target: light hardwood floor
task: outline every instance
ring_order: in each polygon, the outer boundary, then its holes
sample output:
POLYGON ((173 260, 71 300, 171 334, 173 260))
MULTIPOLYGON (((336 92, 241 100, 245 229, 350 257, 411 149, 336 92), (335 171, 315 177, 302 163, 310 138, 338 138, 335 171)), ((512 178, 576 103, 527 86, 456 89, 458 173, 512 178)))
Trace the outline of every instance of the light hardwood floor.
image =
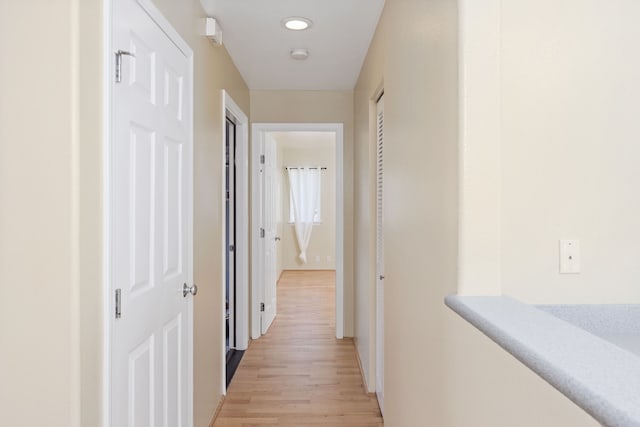
POLYGON ((384 426, 375 397, 365 393, 352 340, 336 340, 335 335, 334 305, 335 275, 334 271, 285 271, 278 284, 277 316, 267 334, 260 339, 252 342, 243 359, 234 377, 219 415, 213 427, 285 426, 290 427, 312 426, 377 427, 384 426))

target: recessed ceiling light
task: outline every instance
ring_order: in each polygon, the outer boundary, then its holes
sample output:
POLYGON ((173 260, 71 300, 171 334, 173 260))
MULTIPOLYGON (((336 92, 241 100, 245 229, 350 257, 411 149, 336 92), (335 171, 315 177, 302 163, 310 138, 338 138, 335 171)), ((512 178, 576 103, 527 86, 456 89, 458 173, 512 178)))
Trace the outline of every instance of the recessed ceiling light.
POLYGON ((282 23, 284 27, 290 30, 299 31, 309 29, 312 25, 312 21, 306 18, 302 17, 288 17, 283 20, 282 23))
POLYGON ((309 53, 308 49, 302 48, 291 49, 290 54, 291 58, 295 59, 296 60, 305 60, 309 57, 309 53))

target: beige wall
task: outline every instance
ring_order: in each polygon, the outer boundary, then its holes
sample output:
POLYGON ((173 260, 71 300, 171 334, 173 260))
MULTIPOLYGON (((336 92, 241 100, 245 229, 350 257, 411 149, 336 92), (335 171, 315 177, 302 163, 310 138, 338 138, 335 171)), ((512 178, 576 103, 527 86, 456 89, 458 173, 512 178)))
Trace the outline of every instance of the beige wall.
POLYGON ((459 8, 459 132, 459 209, 458 294, 501 295, 501 190, 500 105, 500 10, 501 0, 486 0, 482 2, 471 0, 459 0, 459 8))
MULTIPOLYGON (((446 425, 444 388, 446 355, 442 347, 445 336, 442 297, 456 289, 457 231, 457 9, 454 2, 444 1, 417 2, 409 1, 387 1, 379 27, 356 88, 357 194, 357 219, 375 225, 372 194, 375 183, 372 169, 375 151, 371 136, 372 102, 383 79, 385 95, 385 188, 385 424, 396 426, 446 425)), ((359 253, 357 262, 358 298, 357 313, 358 349, 362 359, 371 361, 368 371, 371 377, 374 370, 373 345, 366 345, 376 336, 371 319, 373 307, 373 269, 374 253, 359 253)), ((368 242, 370 248, 375 246, 375 236, 363 225, 357 229, 358 242, 368 242)), ((368 378, 370 388, 374 378, 368 378)))
MULTIPOLYGON (((102 0, 64 1, 53 2, 4 2, 0 4, 0 53, 15 66, 0 68, 0 266, 4 284, 0 288, 1 341, 4 351, 0 352, 0 425, 18 426, 45 425, 55 427, 97 426, 101 424, 102 314, 102 70, 102 0)), ((195 201, 195 248, 194 275, 201 291, 195 305, 195 427, 208 426, 223 388, 221 282, 221 216, 222 132, 221 89, 226 89, 245 112, 249 114, 249 92, 224 48, 216 48, 197 34, 197 19, 205 16, 198 0, 181 1, 157 0, 160 9, 195 52, 195 201)))
POLYGON ((385 7, 386 44, 384 70, 385 110, 385 170, 384 174, 385 214, 384 222, 385 234, 385 414, 388 426, 405 426, 444 425, 444 409, 447 399, 442 390, 447 379, 443 368, 447 357, 441 346, 445 336, 442 297, 456 288, 457 219, 457 3, 445 0, 423 1, 391 0, 385 7))
POLYGON ((282 225, 281 240, 278 249, 282 256, 282 269, 291 270, 303 270, 308 269, 335 270, 335 239, 336 227, 335 214, 336 186, 335 135, 331 133, 307 132, 279 132, 272 134, 282 152, 281 162, 282 166, 278 171, 280 185, 279 189, 280 209, 280 216, 279 221, 282 225), (308 263, 304 264, 298 259, 299 251, 293 225, 289 223, 290 203, 290 188, 287 175, 284 166, 316 166, 328 168, 323 172, 321 186, 321 224, 314 225, 307 253, 308 263))
MULTIPOLYGON (((446 415, 442 421, 432 425, 456 427, 600 427, 598 422, 525 366, 448 308, 443 308, 447 334, 443 349, 447 361, 443 367, 446 371, 447 379, 443 392, 446 397, 445 410, 446 415)), ((406 426, 421 426, 430 424, 414 423, 406 426)))
POLYGON ((640 193, 638 189, 640 154, 638 117, 640 94, 640 58, 635 54, 640 33, 640 3, 627 0, 600 2, 564 1, 560 4, 549 0, 538 2, 518 0, 502 3, 501 51, 502 79, 502 264, 503 292, 528 301, 541 302, 640 303, 640 220, 640 193), (578 275, 558 275, 558 240, 563 238, 580 239, 582 272, 578 275))
POLYGON ((354 339, 358 352, 367 388, 371 392, 375 392, 375 320, 375 305, 376 301, 375 286, 376 252, 376 163, 377 159, 376 118, 376 100, 383 89, 385 52, 387 48, 386 14, 382 13, 354 91, 354 218, 354 237, 356 250, 354 252, 354 339))
POLYGON ((344 336, 353 336, 353 254, 354 250, 353 241, 353 201, 354 197, 353 186, 353 91, 251 91, 251 122, 256 123, 344 123, 344 147, 343 151, 344 169, 344 207, 345 213, 344 232, 344 336))
MULTIPOLYGON (((75 301, 78 305, 80 369, 79 374, 79 390, 81 409, 80 426, 99 425, 103 416, 102 399, 103 382, 100 373, 103 368, 103 290, 102 286, 103 270, 103 205, 101 196, 103 165, 103 98, 102 94, 103 74, 103 5, 101 0, 77 1, 78 36, 74 38, 78 44, 78 108, 77 175, 72 184, 77 192, 77 233, 74 237, 77 241, 78 254, 77 269, 78 284, 75 301)), ((78 321, 73 318, 72 325, 78 321)))
POLYGON ((15 426, 49 425, 55 427, 98 425, 100 419, 101 325, 101 187, 101 152, 102 4, 99 0, 62 1, 2 2, 0 6, 0 53, 6 60, 0 70, 0 234, 0 322, 0 379, 0 424, 15 426))
POLYGON ((0 268, 2 276, 0 291, 0 342, 3 349, 0 356, 0 424, 19 426, 38 425, 46 420, 53 426, 66 426, 73 420, 77 426, 79 403, 72 379, 77 372, 74 367, 78 354, 72 348, 78 344, 76 329, 71 327, 75 306, 72 296, 77 285, 74 281, 71 214, 74 195, 70 184, 71 180, 74 126, 71 120, 73 108, 71 90, 74 84, 70 66, 72 58, 71 30, 73 25, 70 1, 40 2, 3 2, 0 6, 0 53, 4 59, 0 72, 0 216, 0 268), (36 36, 35 28, 45 33, 47 37, 36 36))
MULTIPOLYGON (((373 169, 374 143, 371 137, 372 101, 380 84, 384 80, 385 110, 385 425, 406 427, 419 426, 578 426, 597 425, 587 414, 443 305, 444 295, 455 293, 464 273, 481 272, 484 280, 496 273, 495 266, 484 267, 481 260, 473 269, 458 272, 458 255, 467 249, 456 244, 470 233, 458 212, 469 200, 458 203, 459 189, 473 174, 480 174, 485 164, 469 164, 462 154, 469 150, 461 136, 476 130, 472 135, 482 142, 490 138, 495 129, 495 116, 485 115, 486 127, 479 128, 480 101, 495 102, 496 95, 478 81, 464 77, 469 56, 459 57, 467 31, 483 32, 491 27, 491 18, 465 10, 465 2, 388 0, 378 29, 355 90, 356 218, 356 240, 358 247, 368 242, 369 252, 356 251, 356 337, 361 361, 369 360, 369 382, 374 381, 373 270, 375 237, 365 226, 375 222, 372 197, 375 186, 373 169), (475 96, 473 104, 465 97, 469 94, 475 96), (459 12, 463 18, 459 27, 459 12)), ((490 73, 495 65, 490 60, 470 64, 479 72, 490 73)), ((483 215, 495 214, 495 206, 490 206, 483 215)), ((477 47, 489 55, 491 50, 479 43, 477 47)), ((489 236, 490 244, 495 245, 496 236, 489 236)), ((497 37, 495 28, 486 38, 497 37)))
POLYGON ((561 3, 520 0, 511 2, 462 2, 466 25, 462 33, 466 35, 464 46, 464 113, 461 147, 464 180, 461 187, 463 243, 460 262, 461 280, 459 292, 469 294, 505 293, 529 302, 552 303, 638 303, 640 299, 637 277, 640 273, 640 225, 636 219, 640 208, 640 196, 634 184, 640 153, 637 143, 640 131, 631 112, 636 110, 640 86, 637 80, 640 62, 631 54, 640 31, 635 23, 640 16, 640 4, 628 1, 586 4, 576 0, 561 3), (559 275, 559 239, 580 239, 582 273, 569 275, 559 275))

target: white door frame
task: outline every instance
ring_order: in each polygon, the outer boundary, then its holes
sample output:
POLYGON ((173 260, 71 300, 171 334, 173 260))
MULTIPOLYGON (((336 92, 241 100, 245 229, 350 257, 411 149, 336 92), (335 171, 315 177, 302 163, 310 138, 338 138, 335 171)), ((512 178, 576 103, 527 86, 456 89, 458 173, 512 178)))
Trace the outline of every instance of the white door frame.
MULTIPOLYGON (((222 139, 224 143, 226 136, 226 129, 224 125, 228 112, 235 119, 236 137, 236 242, 236 308, 236 348, 240 350, 247 350, 249 340, 249 200, 249 167, 248 118, 226 90, 222 90, 222 139)), ((221 198, 220 202, 222 217, 221 236, 225 235, 226 214, 224 209, 225 203, 225 146, 223 142, 222 147, 221 190, 221 198)), ((225 353, 225 318, 225 286, 222 286, 221 303, 221 310, 222 340, 221 344, 222 358, 222 378, 226 378, 225 353)), ((222 259, 221 284, 225 281, 226 269, 225 256, 226 250, 224 238, 222 240, 222 259)), ((222 393, 226 395, 226 383, 224 380, 222 393)))
MULTIPOLYGON (((335 258, 336 266, 335 310, 336 338, 340 339, 344 338, 344 161, 343 138, 343 123, 338 123, 252 123, 251 170, 252 196, 256 196, 256 190, 260 184, 260 176, 256 167, 260 162, 260 143, 266 132, 334 132, 336 136, 336 250, 335 258)), ((260 273, 260 253, 261 245, 256 244, 260 239, 259 227, 260 209, 259 203, 254 203, 252 197, 251 252, 252 283, 251 288, 251 335, 254 340, 261 337, 260 322, 260 305, 263 285, 263 278, 260 273)))
MULTIPOLYGON (((109 183, 111 178, 110 169, 111 128, 112 116, 111 111, 113 104, 111 85, 114 74, 114 53, 112 24, 113 14, 113 0, 105 0, 103 6, 103 84, 102 88, 103 102, 103 160, 102 164, 103 168, 103 228, 102 232, 103 250, 103 281, 102 285, 103 293, 102 307, 103 329, 103 350, 102 381, 103 397, 102 401, 103 409, 103 427, 111 427, 110 411, 111 405, 111 323, 114 309, 111 291, 110 253, 111 249, 110 238, 112 230, 110 212, 111 189, 109 183)), ((135 0, 158 26, 186 57, 188 62, 188 71, 191 76, 190 84, 187 90, 194 96, 194 53, 188 44, 173 27, 151 0, 135 0)), ((193 426, 193 301, 188 310, 187 322, 188 336, 188 376, 192 382, 187 388, 189 406, 187 408, 188 427, 193 426)), ((194 138, 193 129, 194 111, 192 98, 191 110, 188 123, 188 137, 193 144, 194 138)), ((190 269, 189 283, 193 283, 193 265, 190 269)), ((187 161, 193 171, 193 157, 187 161)), ((189 221, 189 227, 193 228, 193 217, 189 221)), ((188 197, 193 205, 193 193, 188 197)), ((193 261, 193 246, 189 250, 193 261)), ((193 174, 191 174, 191 188, 193 188, 193 174)))

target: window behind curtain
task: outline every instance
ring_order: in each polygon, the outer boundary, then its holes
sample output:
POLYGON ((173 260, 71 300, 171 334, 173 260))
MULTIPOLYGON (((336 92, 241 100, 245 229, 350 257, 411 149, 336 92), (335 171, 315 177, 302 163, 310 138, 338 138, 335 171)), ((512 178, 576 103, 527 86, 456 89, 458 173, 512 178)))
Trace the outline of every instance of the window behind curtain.
MULTIPOLYGON (((292 225, 295 221, 294 208, 293 196, 291 190, 291 185, 289 188, 289 218, 288 222, 292 225)), ((313 221, 314 224, 318 224, 322 223, 321 210, 322 212, 322 197, 321 195, 320 201, 316 210, 314 214, 313 221)), ((320 190, 322 194, 322 184, 324 173, 320 173, 320 190)))

